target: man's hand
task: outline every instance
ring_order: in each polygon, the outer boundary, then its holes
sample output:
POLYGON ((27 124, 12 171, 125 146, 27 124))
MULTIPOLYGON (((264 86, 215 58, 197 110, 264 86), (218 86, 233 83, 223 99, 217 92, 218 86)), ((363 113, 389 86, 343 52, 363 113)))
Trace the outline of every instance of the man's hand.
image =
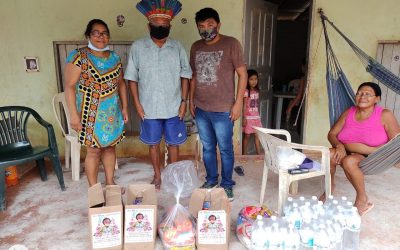
POLYGON ((181 121, 183 119, 186 113, 186 102, 181 102, 181 104, 179 108, 179 113, 178 115, 181 121))
POLYGON ((192 100, 189 105, 190 112, 193 118, 195 118, 195 111, 196 107, 193 103, 192 100))
POLYGON ((70 124, 71 128, 78 132, 78 131, 82 130, 82 126, 80 116, 77 114, 71 114, 70 120, 70 124))
POLYGON ((136 109, 138 114, 142 121, 144 120, 145 114, 144 110, 141 104, 137 104, 139 105, 136 105, 136 109))
POLYGON ((235 121, 240 117, 242 108, 242 103, 240 102, 235 102, 235 103, 232 108, 230 113, 230 117, 231 121, 235 121))

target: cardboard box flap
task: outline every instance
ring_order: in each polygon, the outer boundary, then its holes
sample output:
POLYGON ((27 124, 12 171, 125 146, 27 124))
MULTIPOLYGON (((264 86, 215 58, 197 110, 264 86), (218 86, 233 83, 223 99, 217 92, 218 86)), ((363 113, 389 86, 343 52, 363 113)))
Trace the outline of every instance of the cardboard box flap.
POLYGON ((157 199, 155 187, 154 185, 150 184, 142 183, 144 184, 133 184, 128 186, 127 201, 127 205, 133 205, 136 198, 139 197, 143 197, 141 205, 157 205, 157 199))
POLYGON ((96 184, 89 188, 88 191, 88 206, 89 208, 94 207, 99 205, 103 205, 105 201, 102 187, 100 183, 96 183, 96 184))
POLYGON ((192 194, 189 204, 189 211, 196 219, 198 215, 198 212, 203 209, 203 204, 206 198, 207 192, 210 192, 210 201, 211 199, 209 211, 210 210, 225 210, 229 215, 230 211, 230 203, 226 194, 223 188, 216 188, 212 189, 195 189, 192 194))
POLYGON ((106 206, 109 206, 122 205, 121 187, 117 185, 107 185, 106 188, 106 206))

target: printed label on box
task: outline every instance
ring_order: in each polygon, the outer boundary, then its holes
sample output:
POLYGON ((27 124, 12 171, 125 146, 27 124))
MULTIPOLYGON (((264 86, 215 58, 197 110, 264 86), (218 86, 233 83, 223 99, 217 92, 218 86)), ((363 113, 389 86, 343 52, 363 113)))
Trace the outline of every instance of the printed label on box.
POLYGON ((198 244, 226 244, 226 213, 224 210, 214 211, 201 210, 198 214, 198 244))
POLYGON ((153 242, 154 214, 154 209, 137 209, 125 208, 125 243, 146 242, 153 242))
POLYGON ((122 226, 121 216, 121 212, 111 212, 113 213, 91 214, 91 220, 92 224, 91 226, 93 234, 92 237, 93 248, 101 248, 118 246, 122 244, 122 236, 121 232, 122 226))

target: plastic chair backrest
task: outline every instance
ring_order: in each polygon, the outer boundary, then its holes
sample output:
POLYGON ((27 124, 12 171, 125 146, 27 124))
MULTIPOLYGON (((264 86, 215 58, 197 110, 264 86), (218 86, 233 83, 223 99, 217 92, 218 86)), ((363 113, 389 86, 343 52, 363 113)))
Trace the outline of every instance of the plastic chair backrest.
POLYGON ((291 141, 291 137, 290 134, 283 130, 275 130, 270 132, 274 133, 279 132, 278 134, 286 136, 286 141, 279 138, 268 133, 268 129, 262 128, 262 133, 258 133, 258 136, 261 143, 265 151, 268 151, 268 153, 266 152, 264 160, 268 167, 276 173, 280 172, 279 171, 278 157, 278 147, 283 146, 288 146, 291 141))
POLYGON ((69 110, 66 101, 64 92, 60 92, 62 93, 59 93, 54 96, 52 101, 53 111, 56 117, 57 122, 62 131, 62 132, 64 136, 74 134, 72 135, 77 135, 77 132, 70 127, 70 121, 69 110), (63 125, 62 124, 62 116, 64 116, 66 120, 66 129, 68 130, 65 130, 63 125))
POLYGON ((6 154, 18 150, 32 149, 31 144, 27 136, 27 121, 31 114, 38 114, 33 110, 29 108, 25 107, 17 106, 7 106, 5 107, 0 107, 0 154, 6 154))

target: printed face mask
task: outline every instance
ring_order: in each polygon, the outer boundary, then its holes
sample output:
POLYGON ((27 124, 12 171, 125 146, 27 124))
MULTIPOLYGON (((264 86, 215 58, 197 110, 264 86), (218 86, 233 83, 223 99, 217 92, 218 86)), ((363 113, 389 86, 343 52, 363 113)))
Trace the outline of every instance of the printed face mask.
POLYGON ((210 29, 204 30, 199 30, 199 34, 203 40, 208 41, 212 41, 217 35, 218 34, 217 27, 215 27, 210 29))
POLYGON ((156 39, 160 40, 165 38, 169 36, 170 30, 170 26, 155 26, 151 24, 150 25, 150 36, 156 39))

